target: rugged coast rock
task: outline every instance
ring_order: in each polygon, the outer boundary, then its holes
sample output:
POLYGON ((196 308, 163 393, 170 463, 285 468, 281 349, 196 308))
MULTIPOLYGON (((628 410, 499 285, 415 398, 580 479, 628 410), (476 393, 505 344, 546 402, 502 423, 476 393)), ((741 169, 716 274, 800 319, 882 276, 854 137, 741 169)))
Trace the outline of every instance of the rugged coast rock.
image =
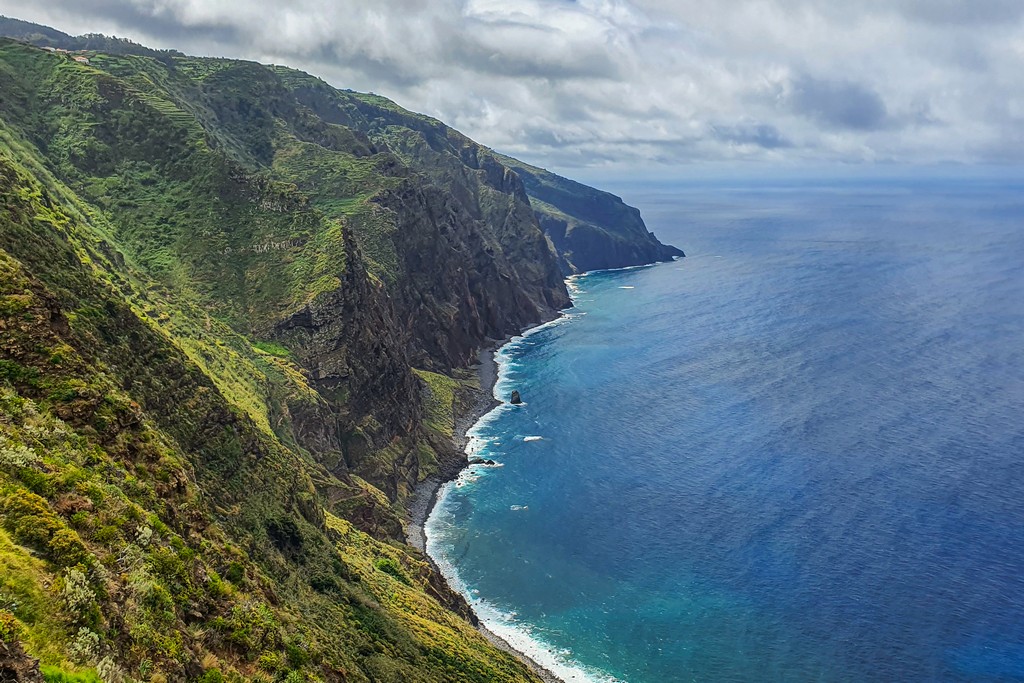
POLYGON ((681 249, 661 243, 646 227, 638 210, 625 204, 619 197, 587 186, 508 157, 498 157, 520 176, 531 199, 540 224, 558 252, 561 267, 565 275, 601 269, 619 268, 672 260, 685 255, 681 249))

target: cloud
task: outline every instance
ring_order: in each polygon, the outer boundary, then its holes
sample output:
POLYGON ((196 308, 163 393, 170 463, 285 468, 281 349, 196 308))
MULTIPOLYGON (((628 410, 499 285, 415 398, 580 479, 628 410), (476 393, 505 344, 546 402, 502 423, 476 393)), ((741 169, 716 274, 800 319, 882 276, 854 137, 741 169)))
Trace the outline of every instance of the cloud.
POLYGON ((102 32, 195 54, 239 57, 300 67, 338 86, 381 93, 409 108, 438 117, 485 144, 533 162, 567 169, 573 166, 638 167, 689 164, 725 159, 799 164, 809 162, 998 162, 1024 157, 1024 93, 1019 84, 1024 68, 1024 3, 1016 0, 738 0, 714 5, 702 0, 300 0, 284 3, 241 3, 225 0, 49 0, 45 3, 0 0, 0 13, 42 23, 71 33, 102 32))
POLYGON ((713 134, 718 140, 739 145, 750 145, 769 150, 791 147, 792 143, 783 136, 777 128, 768 124, 737 124, 739 125, 716 126, 712 127, 713 134))
POLYGON ((898 4, 909 17, 920 19, 931 23, 958 26, 984 24, 1006 24, 1020 21, 1024 15, 1024 4, 1016 0, 973 0, 969 3, 958 0, 904 0, 898 4))
POLYGON ((802 76, 793 83, 789 101, 795 113, 807 117, 828 128, 834 128, 866 131, 879 129, 888 125, 888 115, 885 103, 875 91, 863 85, 848 81, 837 81, 821 80, 807 76, 802 76))

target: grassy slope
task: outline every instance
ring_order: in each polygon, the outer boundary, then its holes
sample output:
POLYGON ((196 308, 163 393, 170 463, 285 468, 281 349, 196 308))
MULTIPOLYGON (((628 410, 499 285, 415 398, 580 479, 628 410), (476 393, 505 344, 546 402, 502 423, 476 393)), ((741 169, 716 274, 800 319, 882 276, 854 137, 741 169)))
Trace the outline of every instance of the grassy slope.
MULTIPOLYGON (((466 623, 438 605, 428 566, 404 547, 377 541, 323 510, 323 490, 386 500, 356 477, 338 481, 294 447, 280 405, 286 397, 320 401, 283 349, 258 339, 268 310, 278 315, 330 288, 346 265, 336 232, 364 201, 357 192, 343 207, 318 207, 273 177, 251 178, 220 151, 231 147, 238 156, 260 154, 262 139, 239 139, 226 124, 219 138, 202 126, 225 114, 184 81, 159 83, 160 71, 152 59, 133 66, 130 58, 111 58, 110 74, 17 44, 0 44, 0 86, 8 104, 0 130, 0 451, 0 503, 2 509, 0 609, 16 616, 20 637, 58 681, 59 672, 99 666, 104 677, 264 680, 494 681, 531 679, 523 666, 487 645, 466 623), (251 246, 284 242, 290 258, 269 259, 251 246)), ((297 137, 275 132, 269 143, 302 150, 297 137)))

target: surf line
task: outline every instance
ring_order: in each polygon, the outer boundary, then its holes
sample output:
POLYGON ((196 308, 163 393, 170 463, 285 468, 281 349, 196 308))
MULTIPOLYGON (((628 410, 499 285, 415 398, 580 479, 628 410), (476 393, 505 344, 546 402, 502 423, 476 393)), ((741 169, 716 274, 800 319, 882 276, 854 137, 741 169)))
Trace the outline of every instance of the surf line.
MULTIPOLYGON (((465 584, 454 565, 446 556, 437 535, 429 532, 442 528, 445 522, 438 514, 450 493, 476 481, 483 474, 470 463, 456 479, 442 485, 424 523, 425 549, 451 587, 462 595, 479 618, 485 635, 512 649, 542 670, 542 676, 567 683, 620 683, 613 677, 572 660, 569 652, 562 652, 532 636, 528 624, 517 622, 515 613, 505 613, 465 584)), ((479 418, 467 431, 466 455, 479 461, 478 452, 488 444, 482 434, 487 425, 507 410, 524 407, 505 403, 503 398, 509 387, 509 367, 514 359, 513 354, 531 336, 556 325, 564 324, 586 314, 569 307, 559 312, 560 316, 515 335, 495 350, 493 356, 498 372, 491 391, 498 404, 479 418)), ((587 276, 601 272, 648 268, 658 263, 617 269, 604 269, 570 276, 564 281, 574 305, 586 291, 583 286, 587 276)), ((512 505, 511 512, 528 513, 529 505, 512 505)), ((523 441, 539 441, 544 437, 532 435, 523 437, 523 441)))

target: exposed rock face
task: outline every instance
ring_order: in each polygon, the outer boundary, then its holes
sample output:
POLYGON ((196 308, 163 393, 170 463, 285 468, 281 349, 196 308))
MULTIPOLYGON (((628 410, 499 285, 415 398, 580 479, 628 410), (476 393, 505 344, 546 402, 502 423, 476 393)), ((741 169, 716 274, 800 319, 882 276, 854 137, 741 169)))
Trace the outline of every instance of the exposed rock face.
POLYGON ((27 655, 16 640, 9 643, 0 641, 0 683, 43 683, 44 679, 40 672, 38 660, 27 655))
POLYGON ((410 334, 414 363, 447 369, 471 364, 477 349, 489 338, 498 338, 554 316, 557 310, 570 304, 553 258, 532 217, 518 226, 523 232, 501 247, 480 228, 481 220, 472 216, 452 195, 431 186, 418 190, 406 184, 377 198, 378 203, 394 212, 397 225, 394 242, 402 267, 402 278, 397 282, 398 304, 410 334), (516 264, 532 264, 522 269, 516 264))
POLYGON ((518 390, 513 390, 511 394, 510 403, 514 405, 518 405, 522 403, 522 399, 518 390))
POLYGON ((500 159, 520 176, 533 203, 540 224, 558 252, 563 272, 567 274, 596 270, 648 264, 684 256, 682 250, 661 243, 646 227, 638 210, 625 204, 620 198, 502 155, 500 159))
POLYGON ((386 447, 395 437, 408 436, 415 430, 421 415, 416 382, 411 371, 406 342, 408 332, 400 326, 385 292, 368 277, 352 233, 344 235, 348 266, 337 289, 315 299, 276 325, 276 337, 296 354, 303 367, 307 368, 313 385, 331 408, 327 411, 292 408, 300 442, 312 451, 320 453, 343 452, 345 461, 332 464, 338 474, 350 469, 360 473, 362 459, 370 450, 386 447), (360 429, 361 421, 371 414, 376 421, 372 429, 360 429))
POLYGON ((305 74, 288 71, 285 80, 297 100, 325 120, 354 129, 378 149, 388 149, 429 185, 406 182, 376 196, 374 201, 394 213, 396 228, 391 237, 401 265, 397 286, 414 345, 411 354, 416 362, 451 368, 472 363, 476 349, 488 338, 500 338, 548 318, 571 304, 561 276, 557 257, 540 227, 520 177, 487 149, 438 121, 405 110, 380 97, 336 90, 305 74))

